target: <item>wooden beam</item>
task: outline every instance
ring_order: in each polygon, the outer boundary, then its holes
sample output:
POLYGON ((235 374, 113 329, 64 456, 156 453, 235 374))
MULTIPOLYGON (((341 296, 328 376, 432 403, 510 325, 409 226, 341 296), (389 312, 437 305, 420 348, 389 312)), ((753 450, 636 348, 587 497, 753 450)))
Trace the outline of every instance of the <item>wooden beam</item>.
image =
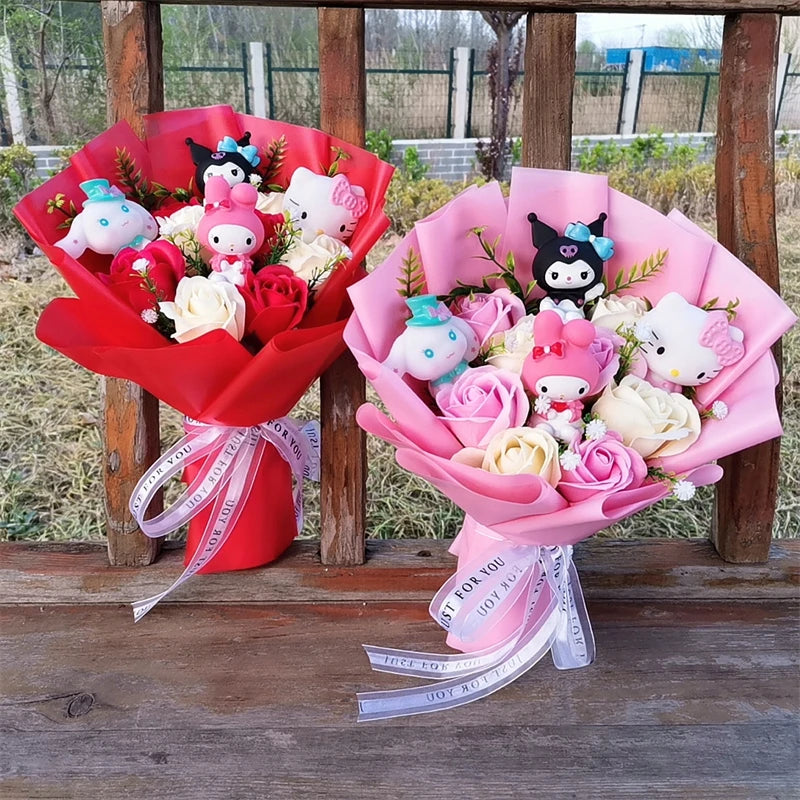
MULTIPOLYGON (((158 401, 139 387, 126 381, 105 378, 104 395, 105 508, 109 560, 113 565, 140 566, 150 564, 158 555, 160 540, 152 540, 140 532, 128 509, 129 497, 141 475, 160 456, 158 401)), ((107 120, 109 125, 126 120, 138 135, 143 135, 143 114, 163 110, 162 38, 160 8, 156 3, 132 0, 102 0, 102 15, 107 82, 107 120)), ((160 496, 152 506, 152 513, 159 513, 161 500, 160 496)))
MULTIPOLYGON (((775 93, 780 26, 780 16, 769 14, 736 14, 725 18, 718 113, 716 169, 718 238, 722 244, 741 259, 775 290, 779 292, 779 278, 774 195, 774 139, 775 93)), ((779 463, 779 440, 775 439, 724 459, 725 478, 717 485, 714 522, 712 536, 719 553, 725 560, 744 563, 767 560, 776 504, 779 463)), ((781 351, 779 342, 773 350, 780 369, 781 351)), ((779 409, 781 405, 781 386, 777 388, 779 409)))
POLYGON ((529 13, 527 17, 523 106, 522 166, 568 170, 571 166, 572 115, 576 44, 576 14, 563 14, 529 13))
MULTIPOLYGON (((355 421, 355 412, 366 399, 364 378, 350 353, 345 353, 321 378, 322 473, 321 478, 321 558, 323 564, 362 564, 365 557, 366 502, 366 437, 355 421)), ((351 8, 337 9, 320 7, 318 12, 320 83, 320 113, 322 129, 346 141, 362 146, 365 138, 366 90, 364 27, 364 10, 351 8)))
MULTIPOLYGON (((800 0, 465 0, 372 0, 327 0, 326 7, 335 8, 389 8, 453 10, 494 10, 552 12, 576 12, 663 13, 715 14, 745 12, 780 13, 786 15, 800 15, 800 0)), ((285 5, 285 0, 214 0, 218 5, 258 6, 285 5)), ((317 0, 292 0, 291 5, 302 7, 319 7, 317 0)), ((205 0, 178 0, 178 4, 189 5, 209 5, 205 0)), ((172 3, 176 0, 155 0, 164 3, 172 3)))

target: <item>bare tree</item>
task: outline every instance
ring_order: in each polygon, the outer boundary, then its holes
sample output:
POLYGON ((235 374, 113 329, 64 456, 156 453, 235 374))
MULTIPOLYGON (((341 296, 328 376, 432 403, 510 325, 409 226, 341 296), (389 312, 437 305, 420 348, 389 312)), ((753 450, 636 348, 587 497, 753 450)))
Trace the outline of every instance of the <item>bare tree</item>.
POLYGON ((491 137, 488 143, 479 143, 477 157, 484 175, 489 178, 502 179, 505 171, 508 154, 508 122, 513 86, 520 73, 522 42, 521 36, 514 36, 514 29, 523 16, 524 12, 484 12, 480 14, 494 32, 496 39, 488 53, 489 86, 491 102, 491 137))

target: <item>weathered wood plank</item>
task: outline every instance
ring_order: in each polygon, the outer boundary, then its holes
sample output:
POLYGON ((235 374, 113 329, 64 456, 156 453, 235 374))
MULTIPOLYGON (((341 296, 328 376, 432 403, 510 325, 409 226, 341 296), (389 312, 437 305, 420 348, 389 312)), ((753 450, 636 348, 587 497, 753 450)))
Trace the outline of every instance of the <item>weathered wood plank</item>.
POLYGON ((516 798, 532 785, 542 798, 790 798, 797 779, 797 614, 791 604, 718 602, 703 605, 693 624, 694 603, 590 603, 598 644, 598 662, 586 669, 559 673, 547 659, 512 685, 481 702, 443 714, 365 725, 355 723, 355 690, 410 685, 408 680, 369 672, 360 647, 363 640, 443 651, 442 634, 427 616, 424 603, 371 604, 366 615, 361 603, 265 606, 182 606, 134 627, 121 606, 0 608, 0 674, 4 675, 0 725, 5 737, 0 790, 4 798, 148 798, 158 794, 172 798, 380 798, 516 798))
MULTIPOLYGON (((128 509, 130 494, 142 474, 159 457, 159 433, 158 402, 138 386, 118 379, 105 379, 103 400, 104 406, 104 467, 106 522, 109 560, 115 565, 140 566, 152 563, 160 550, 160 541, 148 538, 140 532, 128 509)), ((102 13, 107 85, 107 118, 110 125, 122 120, 127 121, 138 135, 144 135, 142 115, 164 109, 160 7, 156 3, 133 0, 102 0, 102 13)), ((159 513, 160 496, 152 506, 152 513, 159 513)))
POLYGON ((567 170, 571 168, 572 115, 576 36, 576 14, 528 13, 527 18, 523 107, 522 166, 567 170))
MULTIPOLYGON (((796 0, 660 0, 577 0, 401 0, 327 0, 325 5, 334 8, 348 7, 363 8, 429 8, 445 10, 495 10, 557 12, 679 13, 700 14, 712 14, 754 12, 769 12, 790 15, 800 14, 800 3, 796 0)), ((283 5, 285 0, 216 0, 219 5, 283 5)), ((302 7, 316 7, 320 4, 315 0, 292 0, 292 5, 302 7)), ((205 0, 180 0, 179 4, 192 5, 206 5, 205 0)), ((173 0, 153 0, 157 2, 173 2, 173 0)))
MULTIPOLYGON (((774 145, 775 93, 780 26, 780 17, 768 14, 742 14, 725 17, 718 111, 716 170, 718 236, 720 243, 739 257, 775 290, 779 292, 779 280, 774 187, 774 145)), ((779 470, 780 440, 776 439, 721 460, 726 475, 716 486, 714 520, 712 538, 721 556, 728 561, 743 563, 762 561, 768 557, 775 511, 779 470)), ((780 369, 781 351, 779 342, 773 350, 780 369)), ((777 388, 779 409, 781 405, 781 384, 777 388)))
MULTIPOLYGON (((347 352, 321 377, 322 459, 321 492, 321 559, 323 564, 362 564, 365 557, 366 500, 366 436, 355 420, 356 409, 366 401, 365 381, 352 356, 347 352)), ((320 83, 320 116, 322 129, 346 141, 363 147, 365 133, 366 105, 366 84, 364 38, 364 10, 350 8, 344 9, 318 8, 320 83)))
MULTIPOLYGON (((593 600, 758 600, 797 598, 800 585, 800 540, 775 541, 767 564, 733 566, 720 561, 708 541, 596 540, 576 546, 575 557, 586 595, 593 600)), ((316 542, 296 542, 284 558, 262 569, 195 577, 163 603, 178 603, 398 601, 427 602, 452 573, 457 562, 447 551, 448 542, 425 540, 368 541, 368 563, 361 568, 319 567, 316 542)), ((168 546, 158 563, 147 570, 129 570, 107 566, 101 545, 74 544, 63 545, 0 543, 0 604, 86 604, 125 603, 155 594, 168 585, 181 571, 182 549, 168 546)))

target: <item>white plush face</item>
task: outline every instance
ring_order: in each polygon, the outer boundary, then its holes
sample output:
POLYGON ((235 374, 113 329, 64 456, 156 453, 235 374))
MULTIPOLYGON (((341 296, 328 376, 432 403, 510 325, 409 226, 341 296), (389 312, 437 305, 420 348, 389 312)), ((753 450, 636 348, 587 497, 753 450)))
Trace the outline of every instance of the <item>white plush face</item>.
POLYGON ((399 372, 408 374, 421 380, 434 381, 456 368, 465 359, 471 347, 467 337, 457 324, 451 320, 448 324, 420 327, 407 327, 401 336, 397 338, 387 361, 387 365, 399 372))
POLYGON ((256 249, 257 241, 255 234, 244 226, 232 224, 220 224, 211 228, 208 233, 208 246, 218 253, 223 254, 248 255, 256 249))
POLYGON ((590 387, 588 381, 575 376, 568 376, 554 375, 540 378, 535 384, 535 391, 538 396, 545 397, 555 401, 570 402, 582 399, 587 396, 590 387))
POLYGON ((590 285, 594 280, 594 271, 585 261, 579 260, 569 264, 561 262, 555 262, 547 269, 545 275, 548 286, 552 289, 579 289, 590 285))
POLYGON ((217 165, 213 164, 206 169, 203 174, 204 185, 207 183, 210 177, 219 176, 224 178, 230 187, 234 186, 245 181, 246 177, 244 172, 241 167, 236 164, 228 162, 217 165))
MULTIPOLYGON (((643 316, 641 321, 648 326, 652 334, 650 341, 641 345, 641 351, 650 371, 659 378, 683 386, 695 386, 707 383, 719 374, 723 367, 713 349, 702 345, 699 340, 709 313, 689 303, 675 292, 668 294, 652 309, 643 316)), ((740 341, 744 338, 740 329, 730 327, 731 335, 740 341)))
POLYGON ((87 249, 103 254, 114 254, 140 236, 152 241, 156 238, 158 230, 155 220, 143 207, 127 199, 119 199, 88 203, 73 221, 68 234, 56 244, 75 258, 79 257, 87 249))
MULTIPOLYGON (((311 242, 317 235, 324 234, 344 242, 350 238, 358 222, 358 217, 350 210, 343 205, 335 204, 332 200, 334 179, 327 176, 316 174, 305 168, 301 167, 294 172, 283 199, 283 210, 289 212, 293 224, 302 230, 304 242, 311 242)), ((352 193, 360 197, 366 196, 362 187, 352 185, 352 193)))

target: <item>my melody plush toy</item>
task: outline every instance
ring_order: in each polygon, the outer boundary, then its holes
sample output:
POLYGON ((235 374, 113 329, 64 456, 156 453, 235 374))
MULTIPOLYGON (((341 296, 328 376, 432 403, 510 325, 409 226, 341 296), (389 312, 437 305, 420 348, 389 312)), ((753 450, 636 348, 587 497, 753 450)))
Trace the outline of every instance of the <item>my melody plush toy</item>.
POLYGON ((452 383, 469 368, 469 362, 477 356, 480 345, 478 338, 468 323, 456 317, 433 295, 421 295, 405 300, 412 312, 412 317, 406 321, 406 330, 395 340, 384 365, 401 375, 408 374, 415 378, 428 381, 430 390, 433 396, 445 386, 452 383))
POLYGON ((563 237, 557 231, 539 219, 535 213, 529 213, 528 220, 531 224, 533 244, 538 249, 532 263, 533 275, 539 287, 548 294, 541 302, 540 309, 557 311, 564 321, 584 318, 584 304, 602 295, 604 289, 603 280, 604 262, 613 257, 613 241, 602 235, 607 214, 603 213, 588 226, 580 222, 567 225, 563 237))
POLYGON ((569 444, 579 435, 584 401, 599 390, 600 366, 589 349, 596 336, 595 326, 585 319, 573 320, 564 323, 557 312, 549 310, 538 314, 534 321, 534 336, 535 346, 523 365, 522 380, 527 390, 537 396, 535 404, 535 427, 544 429, 557 439, 569 444))
POLYGON ((240 286, 245 284, 245 274, 252 266, 250 254, 257 251, 264 242, 265 234, 263 224, 255 210, 258 194, 257 189, 248 183, 240 183, 231 187, 222 176, 213 176, 208 179, 205 200, 205 212, 198 225, 197 233, 198 241, 214 253, 211 262, 212 269, 234 284, 240 286))
POLYGON ((256 146, 250 144, 250 133, 248 130, 238 141, 227 135, 218 142, 216 152, 195 142, 190 138, 186 138, 185 143, 189 146, 193 163, 196 167, 195 182, 200 192, 204 193, 209 178, 216 176, 223 177, 230 187, 249 181, 251 175, 256 174, 256 168, 260 162, 256 146))
POLYGON ((302 230, 303 241, 310 244, 318 235, 327 235, 344 243, 350 238, 359 220, 368 211, 368 202, 361 186, 351 184, 345 175, 339 174, 333 177, 317 174, 304 167, 299 167, 294 172, 283 199, 283 210, 289 213, 292 223, 302 230))
POLYGON ((676 292, 669 292, 652 309, 644 314, 637 327, 643 341, 639 350, 647 366, 646 379, 652 384, 670 391, 676 391, 681 387, 705 384, 717 376, 724 367, 737 363, 744 355, 743 330, 729 324, 726 312, 719 310, 707 311, 691 304, 676 292))
POLYGON ((154 217, 141 206, 125 197, 122 191, 105 179, 92 179, 78 184, 88 198, 83 202, 82 210, 72 221, 68 234, 54 244, 74 258, 78 258, 88 249, 101 254, 115 254, 123 248, 132 247, 139 250, 157 237, 158 229, 154 217))

